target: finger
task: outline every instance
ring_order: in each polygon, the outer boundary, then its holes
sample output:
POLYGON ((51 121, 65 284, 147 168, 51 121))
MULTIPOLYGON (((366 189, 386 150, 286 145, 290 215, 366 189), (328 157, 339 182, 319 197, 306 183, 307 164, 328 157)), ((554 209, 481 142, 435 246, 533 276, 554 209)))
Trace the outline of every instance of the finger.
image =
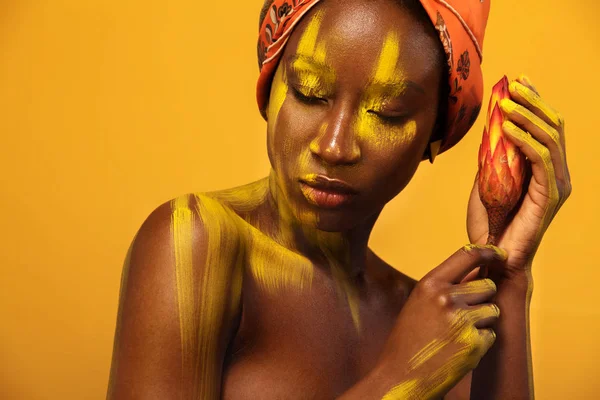
MULTIPOLYGON (((509 84, 509 91, 512 99, 518 103, 532 111, 536 115, 558 131, 561 135, 564 131, 564 120, 562 116, 550 106, 534 91, 517 81, 514 81, 509 84)), ((562 141, 565 138, 561 138, 562 141)))
POLYGON ((477 267, 474 269, 465 276, 466 277, 462 279, 460 283, 464 283, 477 280, 479 275, 480 269, 480 267, 477 267))
POLYGON ((483 329, 479 329, 478 331, 480 336, 481 344, 481 349, 482 355, 485 355, 495 342, 496 338, 496 334, 494 330, 491 328, 485 328, 483 329))
POLYGON ((487 303, 481 305, 469 307, 467 313, 469 320, 473 322, 474 326, 479 329, 488 328, 495 324, 500 315, 500 310, 495 304, 491 303, 487 303))
POLYGON ((464 246, 433 270, 426 275, 426 278, 438 280, 449 283, 458 283, 471 271, 476 267, 489 264, 494 260, 506 260, 507 256, 506 251, 491 245, 481 245, 469 244, 464 246))
POLYGON ((561 144, 559 132, 539 117, 526 108, 509 99, 502 99, 499 104, 501 109, 506 117, 508 119, 524 130, 529 133, 539 142, 543 144, 550 150, 550 154, 556 175, 556 178, 562 181, 566 179, 565 172, 565 161, 564 152, 561 144))
POLYGON ((525 74, 521 74, 517 79, 517 81, 526 86, 534 92, 539 96, 540 94, 536 87, 532 84, 531 80, 525 74))
POLYGON ((503 123, 502 127, 509 140, 514 143, 531 162, 532 172, 533 179, 541 186, 547 188, 546 196, 551 199, 558 201, 559 195, 556 182, 556 178, 551 156, 550 150, 512 122, 508 120, 503 123))
POLYGON ((480 279, 468 282, 455 285, 450 292, 455 301, 467 305, 478 305, 478 304, 490 301, 496 293, 497 289, 495 283, 490 279, 480 279))

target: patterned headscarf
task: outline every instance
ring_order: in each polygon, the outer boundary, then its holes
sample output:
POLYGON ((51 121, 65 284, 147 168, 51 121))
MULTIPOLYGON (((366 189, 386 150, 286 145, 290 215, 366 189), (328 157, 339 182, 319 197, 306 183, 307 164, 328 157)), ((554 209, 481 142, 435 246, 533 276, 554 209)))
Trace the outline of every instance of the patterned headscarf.
MULTIPOLYGON (((419 0, 438 32, 446 54, 449 74, 449 92, 446 123, 443 139, 430 144, 433 155, 449 149, 461 139, 475 122, 481 108, 483 92, 483 78, 481 69, 483 40, 490 7, 490 0, 419 0)), ((260 72, 257 87, 257 99, 260 111, 265 116, 271 82, 279 60, 292 31, 304 15, 321 0, 273 0, 261 24, 258 45, 258 53, 260 72)))

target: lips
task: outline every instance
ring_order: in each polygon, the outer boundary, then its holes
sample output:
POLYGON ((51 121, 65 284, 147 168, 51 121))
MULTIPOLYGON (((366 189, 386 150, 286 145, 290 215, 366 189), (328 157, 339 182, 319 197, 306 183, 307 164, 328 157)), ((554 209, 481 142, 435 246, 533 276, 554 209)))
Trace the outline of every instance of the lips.
POLYGON ((351 202, 359 192, 346 182, 321 175, 311 174, 300 179, 300 184, 302 193, 309 203, 324 208, 336 208, 342 206, 351 202))

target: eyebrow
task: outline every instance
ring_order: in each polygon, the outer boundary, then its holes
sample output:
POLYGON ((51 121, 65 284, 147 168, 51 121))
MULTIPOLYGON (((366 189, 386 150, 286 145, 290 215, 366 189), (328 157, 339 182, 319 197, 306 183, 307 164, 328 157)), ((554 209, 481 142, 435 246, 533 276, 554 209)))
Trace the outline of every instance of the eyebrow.
POLYGON ((368 84, 367 89, 368 92, 376 92, 391 93, 395 95, 399 95, 403 93, 407 90, 412 90, 420 93, 425 95, 425 90, 419 85, 413 81, 402 79, 398 79, 400 80, 395 80, 384 82, 373 81, 368 84))
MULTIPOLYGON (((294 71, 303 70, 315 71, 321 74, 326 82, 333 84, 335 80, 335 73, 332 67, 311 57, 297 53, 289 58, 289 63, 294 71)), ((398 79, 384 82, 372 81, 367 85, 367 91, 392 93, 399 95, 407 90, 412 90, 425 95, 425 90, 419 85, 413 81, 404 79, 398 79)))
POLYGON ((330 66, 311 57, 306 56, 304 55, 298 54, 293 56, 289 58, 289 63, 293 70, 298 71, 304 71, 317 72, 322 75, 324 80, 328 83, 332 84, 335 80, 335 74, 333 70, 330 66))

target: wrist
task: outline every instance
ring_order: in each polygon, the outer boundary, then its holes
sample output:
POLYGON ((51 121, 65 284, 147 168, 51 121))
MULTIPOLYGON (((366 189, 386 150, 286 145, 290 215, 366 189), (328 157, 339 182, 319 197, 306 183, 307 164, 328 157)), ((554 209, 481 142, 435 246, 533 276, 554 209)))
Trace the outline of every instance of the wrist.
POLYGON ((511 274, 510 276, 500 280, 497 284, 497 298, 505 297, 509 297, 514 300, 521 299, 525 300, 529 302, 532 294, 534 285, 531 269, 525 269, 521 272, 511 274))

